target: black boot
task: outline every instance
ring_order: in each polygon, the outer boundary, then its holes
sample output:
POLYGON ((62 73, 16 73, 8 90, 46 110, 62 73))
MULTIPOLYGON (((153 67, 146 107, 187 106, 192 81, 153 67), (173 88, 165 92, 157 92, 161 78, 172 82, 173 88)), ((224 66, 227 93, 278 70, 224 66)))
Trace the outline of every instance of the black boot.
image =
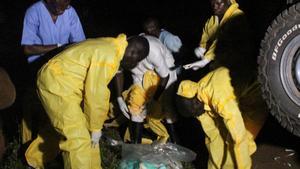
POLYGON ((176 132, 174 124, 170 123, 166 123, 166 128, 168 132, 169 136, 170 134, 170 139, 169 137, 170 142, 175 144, 179 144, 179 139, 176 133, 176 132))
POLYGON ((142 139, 143 127, 143 123, 133 122, 131 122, 131 134, 130 132, 131 138, 131 142, 134 144, 141 144, 142 139))

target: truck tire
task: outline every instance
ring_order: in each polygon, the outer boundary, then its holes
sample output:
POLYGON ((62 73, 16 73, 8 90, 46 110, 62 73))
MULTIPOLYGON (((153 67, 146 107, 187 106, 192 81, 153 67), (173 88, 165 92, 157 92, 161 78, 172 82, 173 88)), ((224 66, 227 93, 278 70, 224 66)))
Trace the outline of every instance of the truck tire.
POLYGON ((268 28, 264 38, 261 43, 261 47, 258 59, 258 78, 261 84, 263 96, 267 103, 272 115, 276 118, 281 125, 296 136, 300 137, 300 2, 290 7, 279 15, 268 28))

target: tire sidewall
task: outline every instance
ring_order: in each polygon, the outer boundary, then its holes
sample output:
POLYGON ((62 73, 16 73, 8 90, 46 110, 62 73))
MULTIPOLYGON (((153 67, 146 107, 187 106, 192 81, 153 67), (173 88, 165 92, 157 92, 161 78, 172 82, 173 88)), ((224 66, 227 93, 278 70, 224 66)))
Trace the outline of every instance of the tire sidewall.
MULTIPOLYGON (((281 73, 286 66, 284 62, 289 59, 292 59, 287 57, 291 57, 295 56, 287 51, 290 51, 289 45, 292 40, 296 37, 300 35, 300 24, 295 20, 290 19, 289 21, 288 19, 284 21, 285 26, 281 27, 275 33, 270 35, 274 35, 270 40, 271 44, 270 45, 270 49, 267 54, 267 65, 266 70, 269 87, 273 97, 273 99, 281 110, 280 113, 285 113, 278 116, 285 117, 292 117, 293 119, 297 119, 297 116, 300 111, 300 106, 295 103, 288 94, 285 86, 285 82, 283 77, 286 76, 281 73)), ((278 113, 278 110, 277 110, 271 112, 274 112, 278 113)), ((288 76, 292 76, 292 73, 288 75, 288 76)))

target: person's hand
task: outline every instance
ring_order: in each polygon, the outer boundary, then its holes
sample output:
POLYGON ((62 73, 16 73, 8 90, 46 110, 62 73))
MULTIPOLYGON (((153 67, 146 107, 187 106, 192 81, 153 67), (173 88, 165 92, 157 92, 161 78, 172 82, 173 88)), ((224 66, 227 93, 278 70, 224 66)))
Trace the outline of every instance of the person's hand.
POLYGON ((119 107, 124 116, 128 119, 130 119, 130 115, 128 113, 129 111, 127 106, 123 98, 122 97, 118 97, 117 100, 119 107))
POLYGON ((146 117, 147 113, 146 109, 143 109, 141 113, 137 115, 132 115, 131 117, 131 121, 139 123, 144 122, 144 120, 146 117))
POLYGON ((91 135, 91 142, 92 148, 98 147, 97 146, 99 143, 99 141, 102 135, 102 132, 100 131, 96 131, 98 132, 92 132, 91 135))
POLYGON ((198 48, 195 48, 194 52, 197 58, 202 58, 203 59, 204 54, 206 50, 207 49, 200 47, 196 47, 198 48))
POLYGON ((189 64, 183 66, 183 68, 187 70, 192 68, 192 69, 196 71, 197 70, 200 68, 202 68, 207 65, 210 61, 211 60, 205 59, 189 64))

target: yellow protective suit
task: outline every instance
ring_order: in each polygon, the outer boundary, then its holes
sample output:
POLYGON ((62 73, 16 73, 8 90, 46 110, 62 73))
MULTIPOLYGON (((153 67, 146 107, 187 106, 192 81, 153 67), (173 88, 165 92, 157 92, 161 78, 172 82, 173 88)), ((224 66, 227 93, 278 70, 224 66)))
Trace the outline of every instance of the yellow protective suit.
POLYGON ((197 97, 199 101, 203 102, 204 104, 205 113, 197 117, 201 124, 206 135, 205 141, 209 154, 208 169, 231 169, 235 168, 242 169, 251 169, 251 156, 256 150, 256 145, 253 136, 245 127, 241 112, 239 108, 238 101, 234 93, 234 90, 231 84, 231 80, 228 69, 224 67, 221 67, 209 73, 197 83, 190 81, 182 81, 178 89, 177 94, 184 97, 189 98, 197 97))
MULTIPOLYGON (((153 71, 147 71, 144 75, 143 77, 143 81, 142 86, 135 84, 131 86, 128 90, 123 92, 123 96, 128 106, 129 112, 133 115, 137 115, 141 113, 143 109, 152 97, 156 90, 160 80, 159 76, 153 71)), ((161 120, 165 117, 161 109, 161 105, 155 105, 153 109, 152 110, 148 110, 148 113, 146 117, 146 126, 150 128, 158 137, 156 138, 161 142, 166 142, 169 137, 167 130, 163 124, 162 124, 161 120)), ((130 137, 127 132, 127 134, 125 134, 125 139, 131 138, 130 137)))
POLYGON ((205 48, 206 50, 206 54, 205 52, 204 58, 210 60, 214 60, 215 56, 215 50, 217 42, 218 36, 218 32, 220 27, 229 20, 234 17, 239 15, 243 15, 244 13, 238 7, 240 6, 236 2, 232 0, 231 2, 232 2, 231 6, 228 8, 223 17, 220 22, 219 19, 216 15, 211 16, 209 20, 205 23, 205 27, 203 28, 202 35, 200 43, 200 47, 205 48))
POLYGON ((41 101, 53 126, 58 134, 58 136, 51 136, 49 132, 43 135, 42 131, 29 147, 26 152, 26 158, 29 164, 35 168, 42 168, 47 159, 51 159, 58 150, 54 147, 58 147, 57 143, 59 143, 59 147, 63 154, 65 169, 97 169, 101 168, 101 162, 100 158, 99 147, 93 148, 91 146, 90 132, 101 130, 109 108, 109 104, 110 92, 108 88, 109 83, 116 73, 127 46, 126 35, 121 34, 116 38, 105 38, 89 39, 80 43, 73 45, 53 58, 40 69, 37 80, 38 92, 41 101), (55 141, 56 137, 59 140, 55 141))

